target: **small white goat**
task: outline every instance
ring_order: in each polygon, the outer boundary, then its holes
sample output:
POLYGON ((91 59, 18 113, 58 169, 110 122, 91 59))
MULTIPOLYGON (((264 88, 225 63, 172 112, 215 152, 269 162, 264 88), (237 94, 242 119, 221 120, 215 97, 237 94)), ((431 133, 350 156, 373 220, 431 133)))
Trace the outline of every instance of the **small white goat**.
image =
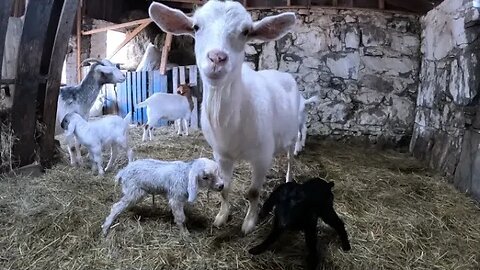
MULTIPOLYGON (((79 85, 61 87, 58 99, 56 120, 55 135, 58 135, 62 133, 62 128, 59 126, 67 113, 74 112, 80 115, 83 119, 88 120, 89 112, 98 96, 100 89, 104 84, 113 83, 113 84, 125 81, 125 75, 119 70, 119 64, 114 64, 106 59, 101 60, 92 58, 82 61, 82 66, 87 66, 93 63, 88 73, 79 85)), ((75 137, 68 137, 67 135, 66 139, 68 146, 68 150, 70 157, 71 164, 75 166, 83 164, 80 150, 80 146, 75 137)))
POLYGON ((192 35, 195 39, 195 53, 197 65, 203 82, 203 91, 201 121, 203 134, 213 150, 215 159, 219 163, 225 183, 220 210, 213 225, 220 226, 226 222, 230 211, 229 194, 235 161, 246 160, 253 166, 252 181, 247 194, 249 208, 242 226, 242 231, 246 233, 251 232, 256 225, 260 192, 275 155, 287 152, 288 166, 286 176, 287 182, 292 180, 290 164, 298 134, 300 94, 295 80, 292 75, 274 70, 253 71, 244 61, 246 43, 251 40, 269 41, 279 39, 289 32, 295 23, 296 17, 291 11, 272 16, 267 16, 259 21, 253 22, 251 16, 239 2, 210 0, 195 11, 191 18, 180 10, 155 2, 150 5, 149 14, 155 23, 165 32, 170 32, 176 35, 192 35))
POLYGON ((128 145, 128 133, 130 118, 130 113, 123 119, 116 115, 108 115, 97 120, 86 121, 77 113, 71 112, 65 116, 61 123, 61 127, 66 130, 66 136, 74 136, 80 143, 88 148, 91 161, 92 171, 95 171, 96 167, 100 176, 104 175, 102 156, 102 148, 105 146, 110 146, 111 150, 111 157, 105 169, 106 172, 112 167, 117 155, 118 147, 122 148, 126 151, 129 163, 133 160, 133 152, 128 145))
POLYGON ((318 96, 314 96, 310 98, 305 100, 306 99, 302 96, 300 100, 299 115, 300 118, 299 121, 300 124, 296 143, 295 144, 295 148, 294 153, 295 157, 299 152, 303 150, 303 148, 305 145, 307 128, 306 125, 306 115, 305 106, 309 104, 318 102, 319 100, 318 96))
POLYGON ((185 223, 184 205, 187 201, 191 203, 195 201, 199 188, 205 188, 217 191, 221 191, 224 186, 217 163, 212 160, 205 158, 199 158, 189 162, 179 161, 163 161, 152 159, 147 159, 137 160, 130 163, 117 174, 115 180, 122 185, 122 189, 123 197, 116 203, 112 207, 109 215, 102 226, 103 235, 106 236, 113 221, 125 210, 139 202, 148 194, 165 194, 169 200, 169 204, 173 213, 175 222, 183 233, 188 233, 185 223))
POLYGON ((188 136, 188 122, 190 119, 192 111, 187 97, 175 94, 155 93, 144 101, 137 104, 137 108, 147 107, 146 111, 148 119, 143 131, 142 141, 146 141, 147 133, 148 130, 150 140, 152 140, 152 130, 157 124, 159 120, 167 120, 174 121, 176 126, 178 126, 178 130, 177 134, 181 136, 181 124, 184 123, 185 135, 188 136), (179 119, 181 121, 175 121, 179 119))

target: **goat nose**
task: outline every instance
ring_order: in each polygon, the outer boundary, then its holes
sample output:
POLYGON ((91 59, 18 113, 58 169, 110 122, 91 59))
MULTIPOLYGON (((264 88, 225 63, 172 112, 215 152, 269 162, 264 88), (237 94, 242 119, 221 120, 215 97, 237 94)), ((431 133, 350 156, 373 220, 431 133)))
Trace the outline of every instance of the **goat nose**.
POLYGON ((228 57, 226 53, 220 50, 218 50, 214 49, 216 50, 211 50, 207 55, 210 61, 211 61, 215 64, 219 65, 223 65, 227 61, 228 57))
POLYGON ((224 184, 222 184, 218 186, 218 188, 220 191, 223 190, 224 186, 224 184))

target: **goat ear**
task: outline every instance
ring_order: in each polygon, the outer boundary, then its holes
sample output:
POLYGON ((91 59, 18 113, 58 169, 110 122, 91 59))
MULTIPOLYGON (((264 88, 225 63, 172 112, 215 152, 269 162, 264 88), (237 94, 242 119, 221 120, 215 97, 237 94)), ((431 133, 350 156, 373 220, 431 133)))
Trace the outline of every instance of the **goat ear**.
POLYGON ((295 23, 296 18, 295 13, 291 12, 285 12, 278 15, 270 16, 265 17, 261 20, 254 23, 252 31, 249 35, 249 39, 256 39, 264 41, 269 41, 278 39, 282 37, 289 32, 295 23))
POLYGON ((188 202, 194 202, 197 196, 198 192, 198 174, 197 170, 193 167, 190 171, 189 173, 188 180, 188 189, 187 187, 188 195, 188 202))
POLYGON ((191 18, 187 16, 180 10, 171 8, 165 5, 153 1, 149 8, 149 15, 152 20, 156 23, 161 30, 165 32, 169 32, 175 35, 189 35, 193 36, 193 22, 191 18))

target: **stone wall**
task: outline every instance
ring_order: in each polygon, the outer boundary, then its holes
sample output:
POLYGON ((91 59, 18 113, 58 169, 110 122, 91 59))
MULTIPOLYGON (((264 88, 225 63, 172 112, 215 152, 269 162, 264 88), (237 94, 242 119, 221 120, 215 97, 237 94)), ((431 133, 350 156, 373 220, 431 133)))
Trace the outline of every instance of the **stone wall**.
MULTIPOLYGON (((422 58, 417 104, 414 129, 410 149, 416 157, 428 161, 431 167, 441 170, 449 176, 455 176, 455 183, 467 181, 471 184, 462 186, 462 190, 467 191, 472 187, 473 166, 475 158, 480 158, 477 152, 478 144, 471 143, 479 140, 479 134, 475 130, 480 129, 480 121, 476 120, 480 115, 476 112, 479 106, 479 82, 480 67, 479 63, 480 47, 478 17, 478 10, 472 8, 472 1, 462 0, 447 0, 421 18, 422 36, 421 48, 422 58)), ((480 199, 480 179, 477 179, 477 195, 480 199)), ((475 174, 480 178, 480 170, 475 174)))
MULTIPOLYGON (((415 102, 418 85, 420 34, 420 29, 417 16, 362 10, 312 9, 311 11, 291 10, 298 14, 298 21, 295 31, 276 42, 250 44, 247 48, 247 61, 256 69, 272 68, 293 73, 305 98, 318 94, 321 98, 321 103, 309 109, 308 126, 308 134, 337 136, 364 136, 373 141, 385 139, 397 142, 403 138, 409 139, 413 126, 415 102)), ((272 11, 256 11, 252 14, 255 20, 271 14, 272 11)))

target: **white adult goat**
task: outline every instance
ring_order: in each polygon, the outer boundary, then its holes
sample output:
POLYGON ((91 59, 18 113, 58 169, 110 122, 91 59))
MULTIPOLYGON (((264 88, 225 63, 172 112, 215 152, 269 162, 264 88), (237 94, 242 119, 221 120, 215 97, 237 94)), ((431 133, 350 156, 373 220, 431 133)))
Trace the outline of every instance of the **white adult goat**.
POLYGON ((181 135, 181 126, 183 123, 186 134, 184 135, 188 136, 188 122, 190 119, 192 111, 188 98, 182 95, 162 93, 155 93, 144 101, 137 104, 137 108, 146 107, 147 118, 147 122, 144 128, 144 132, 141 140, 145 142, 148 131, 150 141, 152 138, 152 130, 157 124, 159 120, 166 120, 175 121, 175 125, 178 126, 178 135, 181 135))
POLYGON ((288 158, 287 181, 291 181, 290 162, 298 130, 300 95, 294 78, 289 74, 273 70, 254 71, 243 63, 246 42, 253 39, 266 41, 275 40, 287 34, 295 23, 295 13, 287 12, 273 16, 268 16, 258 22, 253 22, 251 16, 239 2, 229 1, 216 1, 210 0, 195 11, 193 17, 186 16, 182 11, 154 2, 149 9, 149 15, 162 30, 177 35, 192 35, 195 39, 195 50, 196 60, 203 83, 203 95, 201 121, 203 134, 213 149, 214 156, 220 166, 224 178, 225 186, 222 192, 222 202, 220 210, 213 225, 220 226, 226 222, 230 211, 229 194, 235 161, 246 160, 251 164, 253 169, 251 185, 246 195, 249 201, 249 208, 242 226, 242 231, 249 234, 254 228, 257 220, 259 199, 259 193, 276 154, 286 152, 288 158))

